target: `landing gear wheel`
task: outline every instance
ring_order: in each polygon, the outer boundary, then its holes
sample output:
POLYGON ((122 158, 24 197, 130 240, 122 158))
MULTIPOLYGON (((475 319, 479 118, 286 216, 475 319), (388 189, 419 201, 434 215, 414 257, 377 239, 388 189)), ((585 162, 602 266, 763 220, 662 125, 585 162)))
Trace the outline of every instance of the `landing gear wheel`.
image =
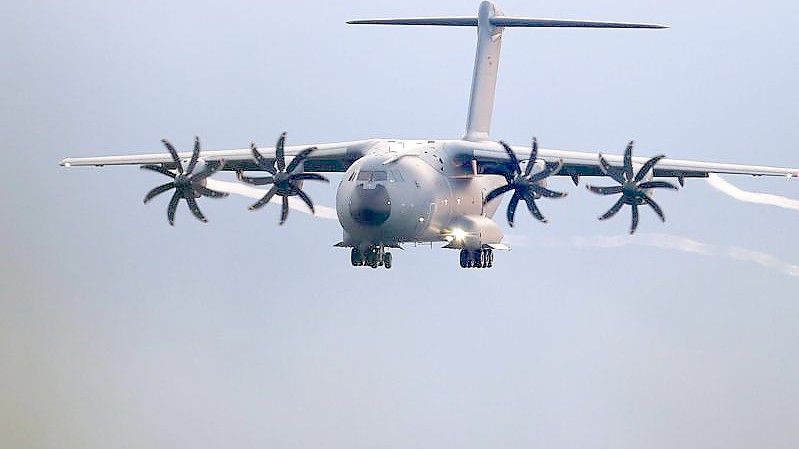
POLYGON ((493 256, 493 252, 490 248, 484 249, 470 250, 465 248, 460 250, 460 256, 459 260, 461 268, 492 268, 494 259, 493 256))
POLYGON ((361 266, 364 264, 364 260, 360 250, 359 249, 354 247, 351 251, 351 262, 352 266, 361 266))
POLYGON ((484 267, 483 262, 483 252, 481 249, 477 249, 479 250, 476 250, 472 253, 473 267, 478 268, 482 268, 484 267))
POLYGON ((383 265, 386 269, 390 269, 392 266, 392 254, 388 252, 385 252, 383 256, 383 265))
POLYGON ((374 269, 377 268, 380 262, 377 252, 373 249, 371 249, 367 252, 366 259, 366 265, 374 269))

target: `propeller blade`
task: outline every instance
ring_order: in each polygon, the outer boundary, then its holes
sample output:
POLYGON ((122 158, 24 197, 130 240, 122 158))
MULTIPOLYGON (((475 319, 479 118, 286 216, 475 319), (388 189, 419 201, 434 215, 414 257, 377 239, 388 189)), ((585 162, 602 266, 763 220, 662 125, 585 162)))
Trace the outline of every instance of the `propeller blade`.
POLYGON ((140 167, 143 169, 149 170, 163 174, 170 177, 174 179, 176 176, 174 173, 168 170, 167 169, 157 165, 145 165, 140 167))
POLYGON ((522 172, 519 161, 512 149, 508 144, 503 141, 498 142, 502 145, 511 160, 514 167, 514 174, 521 174, 522 172))
POLYGON ((299 189, 296 190, 297 195, 301 198, 310 209, 313 215, 314 213, 315 215, 315 210, 314 205, 311 199, 303 190, 299 189))
POLYGON ((638 205, 636 204, 632 204, 632 223, 630 233, 631 235, 634 234, 638 226, 639 222, 639 214, 638 205))
POLYGON ((287 136, 287 132, 283 132, 279 138, 276 145, 276 159, 277 167, 279 171, 285 171, 286 166, 285 159, 285 141, 287 136))
POLYGON ((528 194, 524 196, 524 200, 526 204, 528 209, 533 216, 540 221, 546 224, 548 221, 543 215, 540 211, 535 202, 533 196, 528 193, 528 194))
POLYGON ((181 197, 178 191, 175 191, 170 201, 169 205, 167 209, 167 217, 170 225, 174 226, 175 215, 179 201, 181 197))
POLYGON ((634 172, 632 162, 632 153, 634 145, 634 141, 630 141, 625 151, 624 158, 624 169, 626 177, 626 180, 634 180, 634 172))
POLYGON ((224 168, 225 161, 220 159, 216 164, 207 165, 204 170, 189 177, 192 182, 197 182, 207 178, 211 176, 224 168))
POLYGON ((275 175, 276 171, 273 164, 262 155, 258 150, 255 143, 251 143, 250 148, 251 152, 259 167, 273 175, 275 175))
POLYGON ((538 194, 539 193, 543 196, 549 198, 553 198, 553 199, 566 197, 568 194, 564 192, 559 192, 548 189, 543 187, 539 187, 537 190, 538 194))
POLYGON ((282 198, 282 205, 280 223, 278 224, 282 225, 284 224, 288 216, 289 210, 288 198, 284 195, 282 198))
POLYGON ((665 216, 661 207, 650 197, 647 195, 643 195, 643 199, 656 213, 660 218, 662 222, 665 222, 665 216))
POLYGON ((665 155, 660 155, 655 157, 654 157, 647 161, 638 172, 635 177, 635 183, 641 182, 649 171, 651 171, 658 162, 666 157, 665 155))
POLYGON ((198 161, 200 153, 200 142, 199 137, 195 137, 194 147, 190 161, 186 169, 187 175, 192 173, 198 161))
POLYGON ((484 205, 496 198, 513 189, 513 185, 507 184, 497 188, 493 190, 485 197, 483 201, 484 205))
POLYGON ((532 148, 529 160, 525 172, 525 177, 529 177, 531 173, 534 164, 537 159, 538 147, 537 138, 533 137, 532 144, 532 148))
POLYGON ((151 200, 157 196, 171 189, 175 188, 174 182, 171 182, 164 184, 153 189, 147 193, 144 199, 144 204, 147 204, 151 200))
POLYGON ((317 149, 316 147, 312 147, 306 149, 302 151, 296 156, 294 158, 285 170, 289 173, 293 173, 296 169, 311 153, 317 149))
POLYGON ((644 190, 652 189, 657 188, 665 188, 675 190, 679 190, 679 188, 672 184, 668 182, 664 181, 651 181, 638 184, 638 188, 644 190))
POLYGON ((249 210, 255 210, 261 208, 271 200, 277 192, 278 190, 277 186, 273 186, 262 198, 255 203, 249 207, 249 210))
POLYGON ((207 219, 205 217, 202 213, 195 199, 192 195, 185 196, 185 198, 190 209, 194 216, 203 223, 207 223, 207 219))
POLYGON ((194 187, 197 192, 203 196, 214 198, 223 198, 229 196, 229 194, 224 192, 220 192, 213 190, 201 185, 197 184, 194 187))
POLYGON ((599 187, 588 185, 587 189, 597 194, 604 195, 609 195, 622 193, 623 189, 623 186, 599 187))
POLYGON ((290 175, 289 180, 311 180, 320 181, 328 183, 330 182, 329 179, 322 175, 315 173, 300 173, 296 174, 290 175))
POLYGON ((600 220, 606 220, 612 217, 618 213, 624 204, 624 197, 621 197, 614 205, 614 206, 603 215, 598 219, 600 220))
POLYGON ((162 142, 168 150, 172 158, 176 165, 176 168, 179 174, 183 174, 184 172, 181 161, 178 154, 176 150, 170 142, 166 139, 162 139, 162 142))
POLYGON ((609 164, 602 154, 599 155, 600 167, 601 171, 606 175, 610 177, 620 184, 624 184, 625 182, 624 178, 609 164))
POLYGON ((515 191, 509 203, 507 210, 507 219, 510 226, 513 227, 514 225, 514 218, 516 210, 518 203, 521 198, 521 196, 518 191, 515 191))
POLYGON ((266 177, 259 177, 255 178, 242 175, 238 177, 240 181, 253 185, 260 186, 266 185, 274 183, 274 178, 270 176, 266 177))

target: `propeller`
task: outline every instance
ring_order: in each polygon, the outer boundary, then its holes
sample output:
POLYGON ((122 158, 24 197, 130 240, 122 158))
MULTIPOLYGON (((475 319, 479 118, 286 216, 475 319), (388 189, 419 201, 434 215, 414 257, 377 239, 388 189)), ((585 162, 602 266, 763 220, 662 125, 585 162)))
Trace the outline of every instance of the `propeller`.
POLYGON ((271 162, 260 153, 253 142, 250 147, 254 158, 259 167, 273 176, 255 178, 244 176, 240 172, 238 176, 241 181, 257 186, 272 185, 269 191, 259 200, 248 208, 253 211, 264 206, 276 195, 282 196, 282 205, 280 225, 284 224, 288 216, 289 208, 288 196, 298 196, 310 208, 311 212, 315 213, 314 205, 311 199, 301 188, 301 181, 308 180, 320 181, 330 183, 327 178, 319 174, 301 172, 300 165, 318 148, 314 147, 305 149, 295 156, 287 166, 285 158, 285 142, 287 133, 283 132, 277 142, 275 162, 271 162))
POLYGON ((209 189, 205 185, 206 179, 222 169, 224 165, 223 159, 212 165, 206 166, 201 170, 195 173, 199 159, 200 151, 200 143, 199 138, 195 137, 194 147, 191 158, 185 169, 176 150, 168 140, 162 139, 163 143, 169 152, 176 166, 176 173, 169 170, 159 165, 145 165, 140 168, 157 172, 172 178, 172 181, 157 187, 148 192, 144 199, 145 204, 157 196, 170 190, 175 189, 167 210, 167 217, 170 224, 174 226, 176 209, 180 200, 184 199, 193 215, 202 222, 207 222, 197 203, 196 199, 202 196, 214 198, 222 198, 228 196, 228 194, 209 189))
POLYGON ((662 208, 648 195, 648 190, 662 188, 678 190, 676 186, 668 182, 662 181, 644 181, 647 175, 665 155, 660 155, 649 159, 635 174, 632 162, 632 154, 634 143, 632 140, 627 146, 624 157, 624 165, 621 171, 611 166, 600 153, 599 159, 601 171, 621 185, 606 187, 587 186, 588 190, 601 195, 608 195, 621 194, 619 200, 598 220, 606 220, 617 214, 624 205, 630 205, 632 209, 632 222, 630 234, 634 234, 639 224, 639 206, 646 205, 652 208, 662 221, 665 222, 665 217, 662 208))
POLYGON ((510 146, 504 142, 498 142, 503 146, 513 165, 513 173, 507 177, 508 183, 491 191, 484 199, 484 205, 507 192, 512 191, 514 192, 507 209, 507 219, 510 226, 514 227, 514 218, 516 210, 520 201, 524 200, 531 214, 540 221, 546 223, 547 221, 537 206, 535 200, 542 197, 553 198, 562 198, 568 194, 550 190, 539 184, 544 180, 556 174, 561 170, 563 164, 561 160, 555 167, 546 166, 541 172, 533 174, 532 170, 537 158, 538 150, 537 139, 533 138, 532 148, 529 160, 524 171, 522 171, 520 163, 510 146))

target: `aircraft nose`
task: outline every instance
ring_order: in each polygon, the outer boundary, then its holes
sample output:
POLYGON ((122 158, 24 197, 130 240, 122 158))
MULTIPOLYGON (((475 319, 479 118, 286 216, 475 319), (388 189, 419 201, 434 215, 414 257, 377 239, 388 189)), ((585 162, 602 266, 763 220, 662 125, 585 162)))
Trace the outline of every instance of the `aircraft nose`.
POLYGON ((362 184, 357 186, 352 195, 349 207, 350 214, 354 221, 362 225, 369 226, 378 226, 386 222, 390 216, 391 208, 391 202, 387 191, 384 186, 379 184, 367 189, 362 184))

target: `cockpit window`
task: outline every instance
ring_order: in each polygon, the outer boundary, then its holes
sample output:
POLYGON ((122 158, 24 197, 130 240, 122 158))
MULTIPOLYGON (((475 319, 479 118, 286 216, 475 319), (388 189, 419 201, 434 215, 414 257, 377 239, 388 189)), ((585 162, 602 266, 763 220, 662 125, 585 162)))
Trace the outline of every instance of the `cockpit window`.
POLYGON ((377 171, 361 170, 358 174, 357 181, 375 182, 386 181, 388 178, 386 171, 377 171))
POLYGON ((389 173, 389 182, 404 182, 404 179, 401 171, 399 170, 389 170, 388 175, 389 173))
POLYGON ((351 181, 350 182, 354 180, 358 172, 356 171, 358 170, 354 170, 347 181, 351 181))

